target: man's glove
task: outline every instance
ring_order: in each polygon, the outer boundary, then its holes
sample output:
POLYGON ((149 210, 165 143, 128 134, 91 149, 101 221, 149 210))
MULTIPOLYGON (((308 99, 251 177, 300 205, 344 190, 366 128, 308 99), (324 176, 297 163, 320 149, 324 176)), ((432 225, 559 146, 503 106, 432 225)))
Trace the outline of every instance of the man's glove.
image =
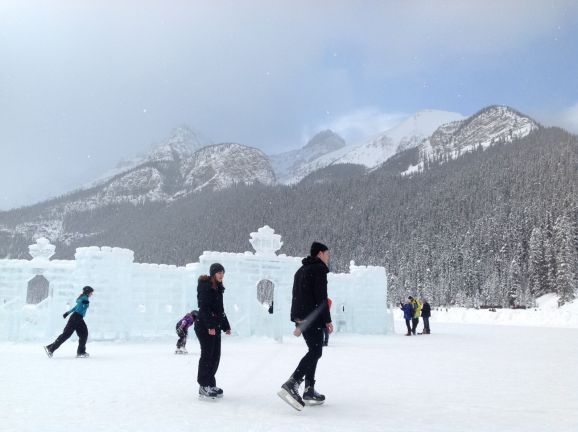
POLYGON ((63 318, 66 319, 70 312, 66 312, 63 314, 63 318))

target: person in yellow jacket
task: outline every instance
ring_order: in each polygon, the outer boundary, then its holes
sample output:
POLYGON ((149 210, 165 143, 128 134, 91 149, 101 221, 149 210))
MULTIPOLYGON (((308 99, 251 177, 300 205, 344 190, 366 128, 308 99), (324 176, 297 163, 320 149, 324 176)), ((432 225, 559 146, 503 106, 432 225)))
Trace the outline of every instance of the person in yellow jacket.
POLYGON ((412 334, 416 336, 416 330, 419 322, 419 318, 421 315, 422 303, 416 299, 410 296, 409 299, 410 299, 413 310, 412 327, 412 334))

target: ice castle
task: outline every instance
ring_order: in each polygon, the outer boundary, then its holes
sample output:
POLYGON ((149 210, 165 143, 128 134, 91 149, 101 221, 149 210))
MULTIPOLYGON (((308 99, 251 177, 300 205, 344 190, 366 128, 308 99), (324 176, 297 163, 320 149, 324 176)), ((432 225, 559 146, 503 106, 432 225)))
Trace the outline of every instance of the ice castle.
MULTIPOLYGON (((32 260, 0 259, 0 340, 50 340, 60 333, 65 323, 61 314, 71 308, 83 286, 90 284, 95 290, 86 319, 92 340, 147 339, 173 335, 176 322, 187 312, 197 307, 196 296, 197 279, 202 274, 207 274, 212 262, 221 262, 226 269, 225 280, 225 309, 234 333, 241 336, 267 336, 279 341, 292 332, 293 325, 289 320, 292 292, 293 275, 301 264, 301 258, 277 254, 282 245, 281 236, 267 225, 250 234, 250 242, 255 252, 240 253, 204 252, 199 258, 199 262, 180 267, 172 265, 135 263, 133 250, 97 246, 77 248, 74 260, 50 260, 56 249, 46 238, 41 238, 28 248, 32 260)), ((352 261, 348 273, 328 274, 328 293, 332 301, 332 319, 337 332, 368 334, 393 334, 393 316, 387 305, 387 279, 384 267, 358 266, 352 261)))

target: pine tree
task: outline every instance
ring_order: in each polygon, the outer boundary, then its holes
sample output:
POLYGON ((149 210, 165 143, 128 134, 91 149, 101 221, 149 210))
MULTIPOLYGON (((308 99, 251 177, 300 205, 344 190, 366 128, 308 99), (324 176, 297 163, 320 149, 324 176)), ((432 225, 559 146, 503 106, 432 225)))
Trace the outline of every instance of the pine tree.
POLYGON ((576 299, 576 267, 578 263, 574 246, 574 242, 572 226, 566 216, 562 215, 556 221, 554 228, 554 236, 556 248, 556 261, 557 273, 556 282, 557 292, 560 297, 560 303, 563 304, 576 299))
POLYGON ((547 278, 547 272, 545 260, 543 233, 540 228, 534 228, 531 235, 529 247, 529 262, 528 266, 529 280, 529 287, 531 294, 536 298, 548 293, 547 278))
POLYGON ((544 233, 545 268, 546 274, 546 282, 548 286, 547 292, 555 292, 557 283, 556 276, 556 249, 554 237, 554 228, 552 222, 551 214, 549 212, 544 233))

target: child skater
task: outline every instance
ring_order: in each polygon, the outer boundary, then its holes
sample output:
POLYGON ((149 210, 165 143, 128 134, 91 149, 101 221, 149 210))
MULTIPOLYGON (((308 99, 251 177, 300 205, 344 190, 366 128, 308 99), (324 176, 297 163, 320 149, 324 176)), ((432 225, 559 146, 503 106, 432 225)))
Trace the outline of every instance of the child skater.
POLYGON ((186 349, 186 345, 188 334, 188 330, 191 325, 193 325, 197 317, 198 311, 194 310, 185 315, 184 317, 177 322, 176 327, 176 332, 179 337, 176 347, 175 354, 188 354, 188 351, 186 349))
POLYGON ((89 286, 85 286, 76 301, 76 305, 71 309, 63 314, 63 318, 65 318, 69 315, 71 315, 61 335, 57 337, 53 343, 44 347, 45 350, 48 357, 52 357, 54 352, 76 331, 79 338, 77 353, 77 358, 86 358, 90 356, 86 351, 86 344, 88 336, 88 330, 84 318, 89 306, 89 298, 93 295, 94 289, 89 286))

